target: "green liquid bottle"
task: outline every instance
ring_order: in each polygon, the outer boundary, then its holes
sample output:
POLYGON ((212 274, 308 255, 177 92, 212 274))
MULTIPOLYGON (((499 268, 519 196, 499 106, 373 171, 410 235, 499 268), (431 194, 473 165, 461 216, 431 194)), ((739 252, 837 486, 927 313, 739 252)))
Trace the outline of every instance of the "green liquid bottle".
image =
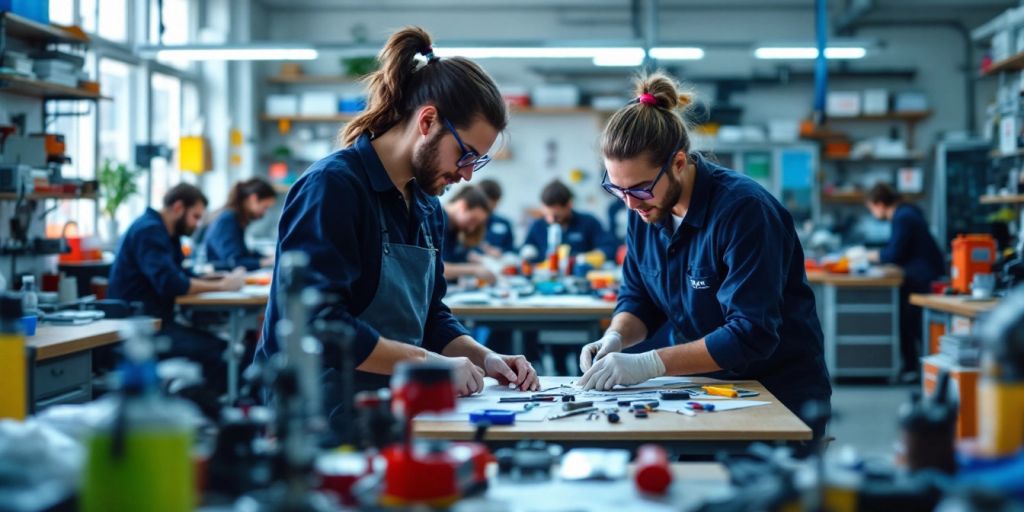
POLYGON ((165 512, 193 510, 197 506, 196 485, 191 458, 192 430, 187 419, 197 417, 198 413, 189 403, 160 395, 157 389, 151 343, 141 351, 144 355, 132 354, 139 351, 125 343, 128 360, 121 366, 122 390, 103 399, 110 401, 112 414, 86 440, 87 455, 80 493, 80 509, 84 512, 111 512, 132 511, 165 512))

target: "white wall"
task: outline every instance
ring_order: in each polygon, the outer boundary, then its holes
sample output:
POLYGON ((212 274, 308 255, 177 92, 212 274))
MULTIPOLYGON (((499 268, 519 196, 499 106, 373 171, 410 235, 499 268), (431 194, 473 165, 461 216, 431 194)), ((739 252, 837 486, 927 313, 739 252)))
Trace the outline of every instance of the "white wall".
MULTIPOLYGON (((267 38, 316 43, 351 43, 351 28, 358 24, 366 25, 373 41, 383 41, 394 29, 407 25, 420 25, 432 33, 437 47, 448 41, 497 40, 621 40, 632 36, 625 12, 546 9, 535 8, 525 11, 512 5, 506 8, 490 6, 479 10, 418 8, 410 4, 397 11, 371 7, 363 9, 265 7, 267 38)), ((512 160, 493 162, 483 173, 500 181, 507 191, 500 212, 518 220, 524 208, 536 205, 540 188, 553 177, 565 178, 574 166, 585 170, 588 179, 576 187, 579 207, 597 214, 603 221, 607 199, 599 189, 600 167, 595 148, 600 128, 597 116, 514 116, 508 130, 511 140, 512 160), (547 141, 554 140, 558 148, 557 164, 552 170, 545 167, 547 141)), ((966 129, 962 39, 953 31, 939 27, 865 28, 856 37, 881 42, 868 59, 853 65, 871 68, 917 68, 917 77, 913 82, 885 80, 831 80, 831 90, 883 87, 893 91, 916 90, 924 91, 933 105, 934 117, 919 125, 915 145, 926 150, 941 131, 966 129)), ((738 78, 772 72, 778 63, 753 59, 751 49, 756 42, 811 41, 813 37, 813 14, 809 9, 753 10, 703 8, 699 9, 664 9, 659 17, 658 36, 665 41, 695 41, 708 45, 707 58, 680 66, 683 81, 709 77, 734 76, 738 78), (714 43, 742 43, 740 48, 714 47, 714 43)), ((797 119, 807 117, 812 107, 812 83, 807 80, 786 85, 752 85, 747 92, 735 94, 733 104, 744 107, 744 123, 761 124, 777 118, 797 119)), ((522 62, 485 60, 480 62, 499 84, 530 86, 545 82, 545 77, 531 71, 531 65, 522 62)), ((576 79, 597 92, 629 93, 626 80, 619 78, 576 79)), ((303 63, 307 73, 339 74, 338 56, 326 51, 318 61, 303 63)), ((885 125, 843 126, 856 136, 880 135, 889 132, 885 125)), ((970 28, 986 21, 994 12, 988 11, 960 17, 970 28)), ((276 73, 277 66, 270 63, 259 70, 266 75, 276 73)), ((714 91, 712 83, 695 83, 701 91, 714 91)), ((941 12, 920 13, 932 19, 944 17, 941 12)), ((811 63, 801 63, 792 67, 810 69, 811 63)), ((571 62, 545 65, 580 66, 571 62)))

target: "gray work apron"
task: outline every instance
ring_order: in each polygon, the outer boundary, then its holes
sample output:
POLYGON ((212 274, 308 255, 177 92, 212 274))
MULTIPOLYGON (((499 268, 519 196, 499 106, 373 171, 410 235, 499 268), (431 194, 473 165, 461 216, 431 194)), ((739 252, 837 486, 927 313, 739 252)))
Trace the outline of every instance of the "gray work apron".
MULTIPOLYGON (((437 251, 424 218, 420 224, 426 243, 426 247, 391 243, 383 212, 383 205, 378 205, 378 212, 382 242, 380 274, 375 295, 368 306, 358 317, 373 327, 385 338, 418 346, 422 345, 423 335, 434 287, 437 251)), ((325 413, 331 425, 352 420, 349 418, 336 417, 342 400, 340 373, 329 367, 323 375, 325 413)), ((373 390, 388 386, 390 376, 355 370, 355 391, 373 390)))

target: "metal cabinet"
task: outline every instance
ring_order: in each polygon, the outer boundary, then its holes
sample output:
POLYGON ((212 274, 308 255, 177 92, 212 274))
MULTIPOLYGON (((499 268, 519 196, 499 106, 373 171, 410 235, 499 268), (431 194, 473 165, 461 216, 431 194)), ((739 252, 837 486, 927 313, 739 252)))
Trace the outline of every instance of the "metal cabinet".
POLYGON ((864 287, 846 287, 826 283, 813 285, 824 335, 826 364, 832 377, 886 377, 892 381, 898 378, 900 360, 899 341, 899 288, 894 286, 864 287))
POLYGON ((92 354, 89 350, 65 356, 38 361, 33 370, 33 398, 36 411, 58 404, 74 404, 88 402, 92 397, 92 354))

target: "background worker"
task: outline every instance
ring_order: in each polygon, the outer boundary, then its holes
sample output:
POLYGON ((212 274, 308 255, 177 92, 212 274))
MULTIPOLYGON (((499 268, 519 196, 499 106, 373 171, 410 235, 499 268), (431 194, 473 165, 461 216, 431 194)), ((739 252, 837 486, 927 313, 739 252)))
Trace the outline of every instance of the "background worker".
POLYGON ((488 219, 491 214, 491 204, 486 195, 475 186, 466 186, 459 190, 444 207, 446 222, 446 229, 442 251, 445 278, 449 281, 456 281, 463 276, 471 276, 491 283, 497 278, 485 265, 482 260, 488 219))
POLYGON ((945 259, 931 234, 923 212, 915 205, 903 202, 901 196, 887 184, 879 183, 871 187, 865 204, 875 218, 891 222, 891 236, 885 247, 878 252, 870 254, 870 259, 876 262, 898 265, 903 271, 903 283, 900 289, 900 341, 902 365, 901 380, 908 382, 916 381, 919 377, 919 352, 922 345, 922 309, 909 303, 909 295, 915 293, 930 293, 931 283, 945 274, 945 259))
POLYGON ((536 248, 538 253, 534 261, 542 261, 549 252, 556 248, 549 246, 549 225, 561 225, 561 244, 569 244, 572 254, 580 254, 598 250, 602 251, 607 259, 614 260, 618 244, 594 216, 573 209, 573 195, 571 190, 560 181, 556 180, 546 185, 540 195, 542 217, 534 221, 530 227, 524 245, 530 245, 536 248))
POLYGON ((245 240, 245 230, 253 221, 261 219, 276 202, 277 195, 271 184, 258 177, 235 183, 230 192, 225 206, 214 215, 203 233, 201 243, 205 249, 207 261, 213 263, 216 269, 240 266, 252 271, 273 265, 273 256, 266 257, 255 251, 249 249, 245 240))
POLYGON ((510 221, 496 212, 502 196, 503 191, 499 183, 492 179, 484 179, 477 183, 477 188, 485 194, 489 200, 491 213, 488 219, 485 240, 485 251, 492 256, 499 256, 504 253, 515 252, 514 230, 510 221))

